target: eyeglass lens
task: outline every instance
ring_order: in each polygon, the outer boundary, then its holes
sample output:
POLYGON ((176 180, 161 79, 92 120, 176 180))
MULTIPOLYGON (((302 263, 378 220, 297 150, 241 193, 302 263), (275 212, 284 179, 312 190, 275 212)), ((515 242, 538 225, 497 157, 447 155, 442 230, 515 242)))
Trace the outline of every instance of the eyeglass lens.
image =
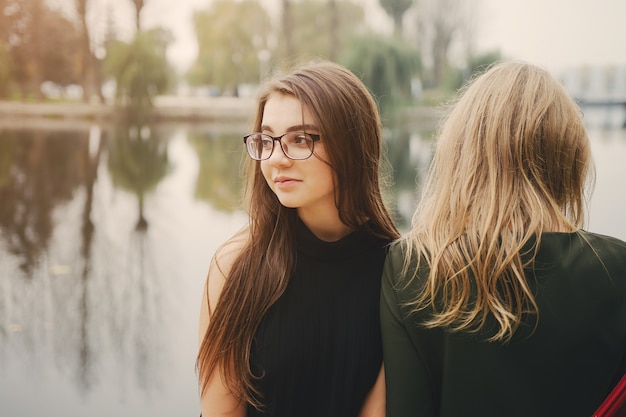
MULTIPOLYGON (((312 155, 313 151, 314 141, 312 137, 305 132, 291 132, 284 135, 279 139, 280 145, 285 155, 291 159, 307 159, 312 155)), ((247 136, 246 141, 247 149, 249 154, 253 159, 260 160, 268 159, 271 155, 273 150, 275 141, 273 137, 266 134, 257 133, 247 136)))

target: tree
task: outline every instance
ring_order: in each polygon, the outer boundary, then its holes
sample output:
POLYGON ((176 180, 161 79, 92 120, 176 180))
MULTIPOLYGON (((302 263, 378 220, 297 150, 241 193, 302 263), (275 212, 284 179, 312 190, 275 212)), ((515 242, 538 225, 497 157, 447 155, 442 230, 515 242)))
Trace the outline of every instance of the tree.
POLYGON ((394 24, 394 35, 398 38, 402 36, 402 26, 403 18, 408 9, 413 5, 413 0, 379 0, 380 5, 385 11, 392 19, 394 24))
POLYGON ((166 45, 162 45, 164 41, 163 31, 159 29, 144 32, 139 32, 131 43, 117 42, 112 44, 104 63, 106 72, 116 80, 116 104, 126 109, 128 116, 139 124, 148 116, 153 106, 153 98, 156 94, 164 92, 168 85, 170 71, 165 54, 166 45))
POLYGON ((10 82, 18 87, 22 97, 32 96, 43 98, 40 88, 43 81, 52 81, 61 85, 67 85, 76 82, 80 63, 77 30, 75 24, 57 11, 49 8, 46 3, 39 0, 0 0, 0 43, 3 43, 8 59, 11 64, 10 82))
POLYGON ((42 16, 46 7, 42 2, 34 0, 9 1, 10 18, 8 19, 10 27, 6 29, 9 42, 9 48, 14 64, 11 76, 18 84, 22 97, 34 94, 38 98, 42 98, 42 94, 39 88, 43 80, 41 72, 42 67, 39 58, 44 50, 41 44, 43 40, 41 26, 45 20, 42 16))
POLYGON ((291 4, 290 0, 281 0, 282 8, 282 12, 281 16, 282 24, 281 26, 282 30, 282 36, 278 37, 281 39, 284 46, 284 57, 291 58, 295 56, 295 51, 292 38, 293 32, 293 18, 291 10, 291 4))
POLYGON ((371 91, 378 101, 381 113, 391 114, 394 106, 411 101, 411 87, 413 80, 421 74, 421 60, 418 51, 410 45, 396 39, 391 39, 377 35, 367 35, 353 40, 342 59, 342 63, 359 76, 371 91))
POLYGON ((336 0, 329 0, 328 5, 329 9, 330 23, 330 28, 329 32, 330 36, 330 41, 329 60, 336 60, 339 49, 340 41, 339 32, 340 24, 340 20, 339 11, 336 0))
MULTIPOLYGON (((426 61, 432 69, 432 76, 430 83, 432 87, 439 87, 443 81, 449 66, 449 55, 451 47, 455 40, 471 42, 473 29, 471 20, 473 19, 473 9, 477 7, 476 2, 470 2, 458 0, 420 0, 415 7, 415 25, 417 29, 415 36, 426 61)), ((471 45, 466 45, 465 50, 466 54, 471 53, 471 45)))
POLYGON ((473 77, 487 70, 489 67, 502 59, 502 56, 499 50, 495 50, 476 55, 469 56, 467 66, 467 78, 473 77))
POLYGON ((137 32, 141 31, 141 27, 140 16, 142 10, 145 5, 145 0, 131 0, 134 6, 135 10, 135 20, 137 32))
POLYGON ((12 24, 12 17, 15 12, 11 10, 14 9, 13 4, 14 0, 0 0, 0 41, 6 44, 8 42, 10 31, 12 24))
POLYGON ((5 46, 3 41, 0 40, 0 98, 8 97, 9 93, 10 82, 11 80, 10 76, 12 69, 11 58, 5 46))
POLYGON ((92 51, 91 46, 89 26, 87 22, 87 11, 91 0, 75 0, 75 5, 79 23, 78 37, 80 46, 79 49, 81 57, 80 64, 80 81, 83 91, 83 101, 88 102, 91 90, 94 89, 101 103, 105 101, 101 91, 100 72, 100 68, 96 65, 97 59, 92 51))
POLYGON ((460 88, 470 79, 479 75, 486 70, 493 64, 501 60, 501 54, 498 50, 475 55, 470 55, 467 59, 465 66, 459 67, 449 66, 446 70, 439 89, 444 95, 453 94, 460 88))
POLYGON ((288 40, 283 36, 279 36, 279 45, 278 52, 275 57, 275 63, 289 61, 297 58, 309 56, 323 57, 334 60, 341 56, 353 37, 364 35, 367 31, 365 25, 363 7, 350 1, 337 1, 321 2, 317 0, 303 0, 292 4, 290 11, 293 26, 293 30, 288 40), (285 47, 280 46, 288 41, 292 46, 292 54, 284 55, 285 47))
POLYGON ((215 0, 210 8, 195 12, 192 20, 198 41, 199 50, 197 58, 186 76, 191 85, 214 85, 223 90, 231 89, 237 95, 237 85, 243 83, 257 83, 260 77, 260 69, 259 50, 271 50, 269 43, 269 37, 272 29, 269 16, 256 0, 245 0, 238 2, 233 2, 229 0, 215 0))
POLYGON ((80 63, 82 58, 80 44, 81 38, 74 23, 56 11, 46 10, 40 23, 39 31, 43 34, 37 38, 38 44, 37 49, 39 53, 35 59, 40 67, 39 73, 43 81, 51 81, 64 86, 79 82, 81 74, 80 63))

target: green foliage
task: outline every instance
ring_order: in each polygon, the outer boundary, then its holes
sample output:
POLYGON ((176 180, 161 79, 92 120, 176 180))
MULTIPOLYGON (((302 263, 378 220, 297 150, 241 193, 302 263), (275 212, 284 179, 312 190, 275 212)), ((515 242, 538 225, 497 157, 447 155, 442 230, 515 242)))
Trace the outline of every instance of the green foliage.
POLYGON ((105 73, 116 80, 116 103, 127 110, 133 120, 139 121, 149 113, 153 106, 153 97, 165 91, 168 85, 169 68, 165 54, 165 47, 163 39, 163 32, 158 29, 145 32, 139 32, 131 43, 117 42, 112 44, 105 59, 104 66, 105 73))
POLYGON ((492 51, 483 54, 471 56, 467 61, 466 69, 462 69, 453 67, 448 67, 444 73, 440 88, 444 95, 449 96, 453 94, 469 80, 479 75, 492 65, 502 59, 499 51, 492 51))
POLYGON ((444 69, 442 79, 441 79, 439 88, 444 95, 448 97, 454 94, 464 83, 466 78, 463 70, 457 67, 449 66, 444 69))
POLYGON ((215 0, 209 9, 195 12, 192 20, 198 41, 199 51, 196 61, 186 76, 188 81, 191 85, 214 85, 223 89, 234 88, 241 83, 257 83, 260 77, 260 70, 259 51, 269 49, 268 39, 271 32, 271 24, 269 16, 256 0, 247 0, 235 2, 230 0, 215 0))
POLYGON ((419 52, 414 48, 398 40, 393 40, 385 37, 373 35, 369 35, 353 39, 341 61, 345 65, 359 76, 378 100, 381 112, 388 113, 397 105, 408 102, 412 99, 411 92, 411 82, 421 74, 422 67, 419 52))
POLYGON ((212 85, 224 90, 236 90, 237 85, 244 83, 256 83, 264 76, 260 54, 266 54, 267 67, 278 67, 287 62, 308 57, 320 57, 335 59, 347 46, 342 43, 351 36, 365 31, 363 8, 358 4, 348 1, 337 1, 332 8, 330 2, 315 0, 303 0, 290 4, 290 33, 285 32, 281 24, 275 28, 265 10, 254 0, 245 0, 237 2, 229 0, 215 0, 209 9, 196 12, 194 16, 194 26, 198 41, 199 49, 198 58, 186 76, 191 85, 212 85), (287 56, 285 43, 288 37, 296 56, 287 56))
POLYGON ((473 77, 483 72, 487 69, 492 65, 502 60, 502 56, 499 50, 494 50, 496 51, 491 51, 469 57, 467 65, 468 69, 469 77, 473 77))
POLYGON ((276 36, 279 40, 278 50, 275 56, 275 65, 286 59, 290 60, 305 57, 321 57, 333 60, 342 55, 343 51, 350 46, 345 42, 356 35, 366 33, 363 6, 349 1, 337 1, 334 7, 330 7, 331 3, 327 1, 311 0, 305 0, 292 3, 291 8, 291 33, 283 33, 281 27, 276 36), (288 36, 296 56, 286 57, 283 43, 288 36))

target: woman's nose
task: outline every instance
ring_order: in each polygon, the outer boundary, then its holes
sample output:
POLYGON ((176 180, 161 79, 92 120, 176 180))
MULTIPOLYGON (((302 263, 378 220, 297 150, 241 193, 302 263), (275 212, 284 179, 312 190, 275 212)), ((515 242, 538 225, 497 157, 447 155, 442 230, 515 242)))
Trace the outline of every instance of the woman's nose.
POLYGON ((276 165, 284 165, 289 164, 293 161, 286 156, 279 142, 275 142, 274 148, 268 160, 271 164, 276 165))

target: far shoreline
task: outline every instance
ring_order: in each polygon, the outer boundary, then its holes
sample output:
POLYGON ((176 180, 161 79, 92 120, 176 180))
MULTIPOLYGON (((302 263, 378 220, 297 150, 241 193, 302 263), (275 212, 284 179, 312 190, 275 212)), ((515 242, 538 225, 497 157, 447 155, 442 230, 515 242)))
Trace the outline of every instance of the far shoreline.
MULTIPOLYGON (((152 114, 151 123, 158 124, 182 124, 201 129, 231 130, 236 131, 244 130, 251 125, 256 103, 255 98, 158 96, 155 100, 155 107, 152 114)), ((75 101, 55 102, 0 101, 0 128, 23 129, 81 129, 96 125, 106 127, 117 122, 115 107, 111 104, 87 103, 75 101)), ((441 108, 422 106, 414 106, 402 110, 399 116, 400 122, 423 131, 434 130, 445 112, 441 108)))

